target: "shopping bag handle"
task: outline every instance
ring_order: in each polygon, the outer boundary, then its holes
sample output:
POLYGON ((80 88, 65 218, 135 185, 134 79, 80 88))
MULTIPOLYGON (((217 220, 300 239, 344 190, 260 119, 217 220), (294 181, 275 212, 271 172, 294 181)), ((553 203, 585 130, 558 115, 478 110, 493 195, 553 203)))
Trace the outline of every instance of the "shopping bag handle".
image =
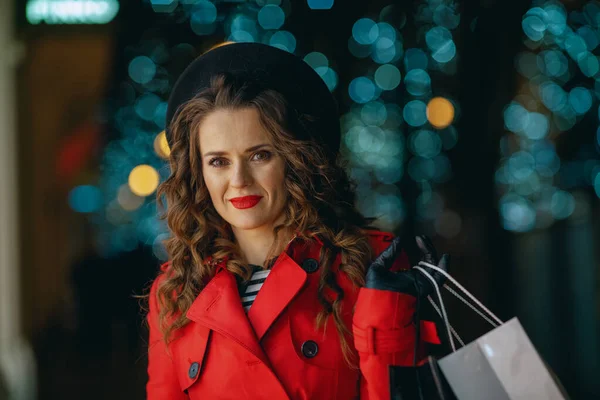
POLYGON ((426 271, 422 268, 418 266, 415 266, 412 268, 417 270, 427 278, 432 284, 434 288, 440 303, 441 313, 442 318, 446 329, 452 351, 453 353, 456 349, 452 335, 450 331, 450 326, 441 294, 439 287, 437 283, 433 277, 426 271))
MULTIPOLYGON (((491 324, 495 327, 503 324, 503 321, 501 320, 494 314, 488 309, 476 298, 449 274, 442 269, 432 264, 420 260, 419 265, 428 267, 442 274, 449 280, 453 283, 466 295, 476 304, 490 316, 494 319, 497 325, 491 324)), ((473 309, 472 305, 470 304, 463 298, 455 292, 448 288, 447 285, 444 285, 450 292, 460 299, 466 304, 473 309)), ((413 267, 419 269, 421 273, 425 272, 427 276, 428 274, 423 269, 418 267, 413 267)), ((488 318, 484 317, 487 321, 491 323, 488 318)), ((441 299, 441 296, 438 292, 438 295, 441 299)), ((481 314, 479 311, 478 313, 480 316, 481 314)), ((436 287, 437 290, 437 284, 436 287)))

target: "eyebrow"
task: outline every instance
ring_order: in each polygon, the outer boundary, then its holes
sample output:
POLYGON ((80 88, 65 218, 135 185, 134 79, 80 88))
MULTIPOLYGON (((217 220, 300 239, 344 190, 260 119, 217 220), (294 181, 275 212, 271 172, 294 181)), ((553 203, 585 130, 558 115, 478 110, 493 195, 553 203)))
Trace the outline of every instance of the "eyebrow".
MULTIPOLYGON (((260 144, 249 148, 245 150, 245 153, 249 153, 257 150, 264 147, 268 147, 271 145, 267 144, 260 144)), ((214 151, 212 152, 208 152, 203 155, 203 158, 210 156, 222 156, 227 154, 227 152, 221 151, 214 151)))

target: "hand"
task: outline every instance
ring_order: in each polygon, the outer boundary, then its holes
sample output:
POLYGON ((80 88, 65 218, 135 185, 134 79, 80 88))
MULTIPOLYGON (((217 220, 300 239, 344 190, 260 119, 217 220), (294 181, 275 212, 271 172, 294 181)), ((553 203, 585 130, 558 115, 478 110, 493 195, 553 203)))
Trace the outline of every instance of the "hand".
MULTIPOLYGON (((408 294, 417 297, 425 297, 433 293, 434 289, 433 285, 430 280, 419 271, 414 269, 395 272, 389 270, 401 252, 400 240, 397 236, 392 242, 389 247, 382 252, 371 264, 367 272, 365 287, 380 290, 385 290, 408 294)), ((426 236, 422 235, 415 238, 418 247, 422 254, 420 260, 437 266, 447 272, 450 261, 449 255, 444 254, 438 264, 437 252, 430 239, 426 236)), ((431 275, 440 288, 446 280, 444 275, 430 267, 420 266, 431 275)))

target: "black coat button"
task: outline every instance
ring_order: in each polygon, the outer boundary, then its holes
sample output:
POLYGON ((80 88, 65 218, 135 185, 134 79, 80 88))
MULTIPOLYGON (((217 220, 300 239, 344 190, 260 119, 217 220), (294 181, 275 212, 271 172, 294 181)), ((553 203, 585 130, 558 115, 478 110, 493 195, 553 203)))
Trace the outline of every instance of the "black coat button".
POLYGON ((319 267, 317 260, 311 258, 307 258, 307 259, 303 261, 302 266, 303 269, 308 273, 314 273, 319 267))
POLYGON ((198 375, 199 369, 199 365, 197 362, 193 362, 190 366, 189 370, 188 371, 188 375, 190 379, 194 379, 198 375))
POLYGON ((311 340, 308 340, 303 343, 301 347, 301 351, 304 356, 308 358, 312 358, 315 357, 318 352, 318 347, 317 343, 311 340))

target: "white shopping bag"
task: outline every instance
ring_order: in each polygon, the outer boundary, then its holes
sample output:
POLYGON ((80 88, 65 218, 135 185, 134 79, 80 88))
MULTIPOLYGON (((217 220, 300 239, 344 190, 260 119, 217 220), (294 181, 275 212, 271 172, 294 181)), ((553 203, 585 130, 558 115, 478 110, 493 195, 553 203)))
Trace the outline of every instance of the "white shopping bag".
POLYGON ((459 400, 478 400, 482 399, 493 400, 564 400, 565 398, 520 324, 516 317, 505 323, 460 349, 439 360, 438 364, 453 391, 459 400))
POLYGON ((496 328, 456 351, 452 335, 462 344, 463 342, 449 324, 440 291, 432 277, 420 267, 414 267, 430 279, 434 285, 439 302, 439 308, 430 300, 444 321, 453 352, 438 360, 438 365, 458 400, 564 400, 569 399, 557 379, 548 369, 531 342, 516 317, 505 323, 500 320, 446 272, 430 264, 421 261, 420 265, 430 267, 443 274, 462 291, 466 294, 470 302, 445 285, 446 288, 496 328), (480 309, 476 309, 472 303, 478 305, 480 309))

